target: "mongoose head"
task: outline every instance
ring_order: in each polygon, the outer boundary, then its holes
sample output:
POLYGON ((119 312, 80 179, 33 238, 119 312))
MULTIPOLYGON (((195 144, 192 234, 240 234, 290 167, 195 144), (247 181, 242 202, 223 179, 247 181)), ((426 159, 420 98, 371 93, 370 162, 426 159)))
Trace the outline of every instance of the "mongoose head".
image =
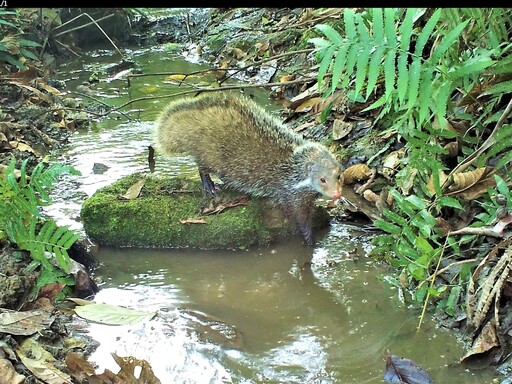
POLYGON ((317 192, 322 195, 336 200, 342 197, 343 178, 342 167, 326 147, 318 143, 309 142, 298 147, 294 151, 294 157, 298 164, 305 166, 305 170, 306 178, 301 182, 296 185, 296 189, 304 187, 317 192))
POLYGON ((343 174, 340 165, 330 156, 327 158, 321 158, 316 161, 309 161, 306 165, 306 171, 311 184, 316 191, 327 197, 337 200, 342 197, 343 179, 343 174))

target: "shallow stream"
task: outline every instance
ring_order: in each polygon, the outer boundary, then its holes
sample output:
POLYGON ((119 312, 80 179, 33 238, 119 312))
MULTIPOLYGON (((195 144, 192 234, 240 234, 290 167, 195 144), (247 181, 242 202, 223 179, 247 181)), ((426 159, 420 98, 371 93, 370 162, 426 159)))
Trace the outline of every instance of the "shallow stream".
MULTIPOLYGON (((488 371, 469 371, 458 363, 465 351, 452 332, 438 328, 428 317, 417 332, 419 314, 399 301, 396 290, 386 280, 390 271, 367 257, 373 232, 358 224, 333 222, 330 229, 318 234, 319 243, 314 247, 303 246, 299 237, 267 247, 236 251, 212 251, 100 248, 97 254, 100 264, 94 275, 101 288, 94 301, 126 306, 140 310, 158 310, 157 316, 144 324, 128 326, 112 326, 90 323, 88 331, 101 345, 89 359, 98 365, 98 372, 108 369, 119 371, 110 353, 147 360, 161 383, 382 383, 387 349, 396 355, 412 359, 429 373, 435 383, 492 383, 493 373, 488 371), (300 268, 310 259, 312 268, 300 268)), ((71 164, 81 172, 81 177, 65 177, 54 192, 55 203, 46 210, 61 223, 82 230, 78 217, 81 203, 99 188, 136 171, 147 171, 147 146, 152 144, 151 129, 153 121, 168 99, 142 101, 127 107, 138 120, 128 121, 117 114, 73 135, 57 160, 71 164), (103 173, 94 173, 93 163, 102 163, 109 168, 103 173)), ((92 95, 112 105, 118 105, 135 98, 181 91, 180 87, 162 82, 162 77, 140 77, 126 89, 126 81, 111 78, 92 89, 92 95)), ((126 55, 138 63, 144 72, 190 72, 204 67, 184 60, 181 56, 159 49, 126 51, 126 55)), ((101 68, 120 59, 112 51, 94 51, 88 57, 62 64, 62 77, 71 89, 86 79, 93 69, 101 68)), ((197 172, 188 158, 176 158, 174 162, 156 168, 160 173, 197 172)), ((253 92, 264 106, 272 108, 265 92, 253 92)), ((157 165, 164 161, 157 156, 157 165)))

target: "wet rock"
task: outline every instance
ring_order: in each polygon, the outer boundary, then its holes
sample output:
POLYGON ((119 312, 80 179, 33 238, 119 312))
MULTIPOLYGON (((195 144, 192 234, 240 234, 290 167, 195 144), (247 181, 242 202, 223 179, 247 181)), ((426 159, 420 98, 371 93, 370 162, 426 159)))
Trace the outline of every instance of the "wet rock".
MULTIPOLYGON (((221 190, 215 199, 204 198, 199 181, 182 178, 161 177, 136 173, 117 181, 111 185, 101 189, 85 201, 82 207, 81 214, 85 231, 92 239, 103 245, 117 246, 186 248, 215 249, 233 249, 244 248, 254 245, 263 245, 279 239, 298 234, 295 223, 285 218, 280 209, 274 207, 264 199, 249 199, 236 192, 221 190), (146 180, 139 194, 129 197, 127 190, 142 179, 146 180)), ((326 226, 330 218, 325 208, 319 207, 315 221, 318 226, 326 226)))

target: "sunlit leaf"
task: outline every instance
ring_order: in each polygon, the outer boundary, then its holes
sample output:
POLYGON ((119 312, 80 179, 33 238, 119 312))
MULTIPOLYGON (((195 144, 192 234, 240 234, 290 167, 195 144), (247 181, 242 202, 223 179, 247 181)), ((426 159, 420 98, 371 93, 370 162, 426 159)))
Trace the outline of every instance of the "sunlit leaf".
POLYGON ((125 325, 134 324, 152 319, 156 315, 157 311, 148 312, 107 304, 97 303, 75 307, 74 311, 80 316, 88 320, 111 325, 125 325))

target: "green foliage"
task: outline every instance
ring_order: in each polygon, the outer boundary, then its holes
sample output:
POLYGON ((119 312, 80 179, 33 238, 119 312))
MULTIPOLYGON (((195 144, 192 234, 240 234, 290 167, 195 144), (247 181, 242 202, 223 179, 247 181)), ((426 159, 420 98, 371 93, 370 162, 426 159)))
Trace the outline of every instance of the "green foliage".
POLYGON ((30 176, 27 175, 27 160, 22 162, 18 181, 15 172, 16 161, 12 160, 0 180, 0 235, 17 244, 20 249, 28 251, 33 259, 34 264, 42 266, 43 272, 41 276, 44 280, 48 280, 52 276, 58 281, 68 274, 71 263, 67 250, 80 236, 66 227, 58 227, 53 220, 47 220, 41 223, 41 214, 38 208, 50 204, 51 200, 48 192, 60 174, 67 172, 75 175, 79 173, 71 166, 56 164, 45 168, 44 163, 39 163, 33 170, 30 176))
POLYGON ((42 46, 37 42, 23 38, 24 32, 17 25, 16 17, 17 13, 13 11, 8 11, 0 9, 0 36, 4 36, 0 41, 0 62, 4 62, 12 65, 21 70, 27 69, 24 63, 25 63, 27 59, 38 60, 38 57, 29 49, 42 46))
MULTIPOLYGON (((444 122, 450 106, 452 91, 459 87, 467 90, 477 83, 483 71, 497 64, 496 58, 509 48, 498 43, 507 36, 503 27, 492 27, 487 35, 492 43, 490 47, 479 47, 459 53, 461 36, 476 13, 483 19, 484 15, 493 15, 501 19, 510 19, 510 12, 506 10, 457 9, 436 9, 429 17, 424 9, 409 8, 405 10, 390 8, 374 8, 365 13, 356 13, 347 7, 344 11, 344 36, 331 26, 322 24, 314 26, 323 36, 309 39, 316 47, 319 64, 318 79, 320 88, 324 86, 324 96, 331 94, 339 87, 346 90, 353 100, 367 100, 375 91, 379 79, 383 79, 383 89, 378 98, 367 110, 382 107, 380 117, 389 112, 400 112, 400 120, 405 123, 412 114, 416 126, 420 126, 434 115, 444 122), (428 16, 422 27, 417 24, 428 16), (332 75, 328 81, 327 72, 332 75)), ((491 92, 510 91, 511 86, 505 82, 491 92)), ((472 28, 483 34, 481 28, 487 28, 484 23, 472 28)))
MULTIPOLYGON (((436 220, 444 213, 463 213, 469 203, 463 207, 458 197, 443 195, 439 172, 447 169, 445 144, 456 140, 461 146, 463 155, 471 155, 488 134, 489 126, 499 121, 512 89, 512 81, 508 80, 512 71, 512 46, 506 26, 512 22, 512 10, 507 8, 444 8, 440 9, 392 8, 374 8, 357 12, 351 9, 344 9, 342 29, 338 30, 324 23, 314 27, 320 34, 308 41, 316 46, 319 89, 326 98, 340 88, 355 102, 373 101, 364 111, 371 111, 381 125, 395 131, 405 144, 405 155, 401 160, 395 180, 400 189, 392 188, 389 192, 394 200, 392 208, 383 210, 383 219, 374 223, 387 234, 375 238, 373 253, 385 255, 387 261, 401 272, 400 284, 406 280, 411 289, 413 302, 419 303, 434 298, 445 312, 453 315, 461 309, 464 282, 469 280, 472 263, 460 268, 458 284, 425 284, 434 280, 439 266, 447 249, 460 256, 463 246, 478 247, 482 240, 473 235, 447 236, 438 229, 436 220), (455 119, 472 129, 461 134, 446 123, 455 119), (464 108, 470 103, 476 104, 479 97, 478 113, 464 108), (465 103, 458 104, 461 98, 467 99, 465 103)), ((512 155, 512 127, 505 124, 497 131, 494 144, 476 159, 473 166, 482 167, 491 164, 503 174, 509 174, 512 155)), ((479 203, 485 212, 478 214, 471 226, 491 225, 500 207, 491 198, 498 192, 510 199, 506 182, 497 178, 497 186, 479 203)))

